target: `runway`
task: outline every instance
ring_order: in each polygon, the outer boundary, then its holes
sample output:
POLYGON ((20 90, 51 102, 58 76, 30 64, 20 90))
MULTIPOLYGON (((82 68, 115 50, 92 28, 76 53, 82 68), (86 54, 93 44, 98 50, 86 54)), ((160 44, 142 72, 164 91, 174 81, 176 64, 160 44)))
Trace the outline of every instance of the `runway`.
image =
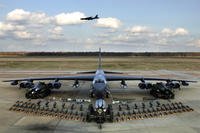
MULTIPOLYGON (((175 90, 175 100, 183 102, 192 107, 195 111, 174 115, 170 115, 156 118, 133 120, 125 122, 113 123, 104 123, 102 129, 99 129, 95 123, 90 123, 75 121, 65 120, 56 118, 40 116, 33 116, 21 113, 9 111, 9 108, 18 100, 25 100, 25 90, 21 89, 17 89, 17 87, 11 86, 7 83, 0 82, 1 93, 0 94, 0 132, 21 132, 19 133, 28 132, 51 132, 55 133, 60 132, 71 132, 75 133, 82 132, 107 132, 140 133, 170 132, 170 133, 179 132, 185 132, 196 133, 200 132, 200 126, 199 128, 200 120, 200 88, 200 71, 176 71, 160 70, 158 71, 134 71, 128 72, 129 74, 149 76, 150 77, 170 77, 182 79, 189 79, 196 80, 199 82, 183 88, 182 87, 181 91, 175 90)), ((109 83, 111 91, 113 98, 126 99, 131 99, 137 101, 141 101, 145 98, 152 98, 147 91, 141 90, 136 86, 138 82, 128 81, 128 89, 122 89, 119 82, 115 82, 109 83)), ((71 87, 73 82, 66 81, 60 90, 56 90, 50 97, 55 97, 57 98, 62 97, 69 98, 67 97, 82 98, 88 98, 88 92, 90 85, 86 82, 81 82, 81 87, 75 89, 71 87)), ((75 73, 68 71, 32 71, 34 72, 28 71, 0 71, 0 81, 7 79, 27 77, 31 76, 34 77, 38 76, 57 75, 63 75, 71 73, 75 73)))

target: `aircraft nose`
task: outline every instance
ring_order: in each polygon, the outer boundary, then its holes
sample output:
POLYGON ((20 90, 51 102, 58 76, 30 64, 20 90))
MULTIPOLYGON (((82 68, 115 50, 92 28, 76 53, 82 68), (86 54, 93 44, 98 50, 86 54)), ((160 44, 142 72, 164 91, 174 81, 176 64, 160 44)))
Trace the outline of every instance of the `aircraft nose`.
POLYGON ((106 88, 105 84, 101 83, 97 83, 95 84, 94 85, 94 91, 96 96, 100 98, 103 97, 104 93, 104 92, 106 88))
POLYGON ((100 91, 104 90, 106 86, 104 86, 106 85, 102 83, 98 83, 94 85, 95 90, 100 91))

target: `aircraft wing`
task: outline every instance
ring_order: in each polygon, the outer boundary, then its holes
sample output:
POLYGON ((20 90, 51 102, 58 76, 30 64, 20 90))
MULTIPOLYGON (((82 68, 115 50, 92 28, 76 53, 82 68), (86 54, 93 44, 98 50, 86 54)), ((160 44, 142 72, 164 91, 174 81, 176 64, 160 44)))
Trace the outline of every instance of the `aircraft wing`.
POLYGON ((77 80, 88 81, 92 81, 94 77, 94 75, 77 75, 73 76, 62 76, 48 77, 37 77, 39 78, 35 77, 25 78, 20 79, 6 80, 2 82, 8 82, 17 81, 15 82, 22 81, 28 81, 43 80, 77 80))
POLYGON ((114 81, 129 80, 133 80, 148 81, 171 81, 184 82, 182 81, 187 82, 198 82, 196 81, 187 80, 177 79, 162 78, 156 78, 144 77, 140 77, 128 75, 106 75, 106 80, 109 81, 114 81))

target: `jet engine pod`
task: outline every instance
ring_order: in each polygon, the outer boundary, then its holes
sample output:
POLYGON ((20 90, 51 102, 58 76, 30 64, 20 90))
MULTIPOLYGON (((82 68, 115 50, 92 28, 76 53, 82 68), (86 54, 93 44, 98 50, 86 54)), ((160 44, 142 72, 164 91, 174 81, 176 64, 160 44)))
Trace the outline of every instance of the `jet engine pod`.
POLYGON ((146 83, 142 83, 144 82, 140 83, 139 82, 138 87, 141 89, 146 89, 147 85, 146 87, 146 83))
POLYGON ((28 81, 26 82, 21 82, 19 85, 20 88, 30 88, 34 85, 33 82, 28 81))
POLYGON ((26 82, 21 82, 19 85, 20 88, 26 88, 26 82))
POLYGON ((58 89, 61 87, 61 83, 59 82, 54 82, 53 84, 53 88, 58 89))
POLYGON ((190 84, 185 81, 183 81, 181 82, 183 86, 188 86, 190 84))
POLYGON ((47 84, 47 86, 49 89, 53 89, 53 82, 52 84, 51 82, 47 84))
POLYGON ((17 85, 18 83, 18 81, 13 81, 12 80, 11 85, 17 85))
POLYGON ((138 87, 141 89, 151 89, 153 87, 152 83, 148 83, 142 82, 138 84, 138 87))
POLYGON ((166 85, 165 83, 166 87, 173 88, 174 88, 176 83, 170 82, 172 81, 167 81, 166 85))
POLYGON ((59 89, 61 87, 61 83, 59 82, 51 82, 47 84, 47 87, 50 89, 54 89, 52 88, 59 89))
POLYGON ((146 83, 146 89, 151 89, 153 87, 152 83, 146 83))
POLYGON ((175 89, 179 89, 180 88, 180 84, 178 83, 174 83, 173 89, 174 88, 175 89))
POLYGON ((28 88, 30 88, 34 85, 33 82, 29 82, 29 81, 25 83, 25 87, 28 88))

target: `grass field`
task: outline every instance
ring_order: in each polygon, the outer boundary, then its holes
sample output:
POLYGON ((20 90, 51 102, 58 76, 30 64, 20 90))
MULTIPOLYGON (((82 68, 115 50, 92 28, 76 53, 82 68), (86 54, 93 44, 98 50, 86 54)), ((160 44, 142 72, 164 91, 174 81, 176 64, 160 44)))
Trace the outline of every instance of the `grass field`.
MULTIPOLYGON (((89 70, 96 69, 98 64, 98 62, 97 64, 98 58, 96 57, 65 57, 67 58, 61 57, 11 57, 7 58, 3 57, 1 58, 0 59, 0 70, 89 70)), ((200 70, 200 57, 146 57, 132 57, 126 56, 128 57, 103 57, 102 62, 103 60, 103 67, 104 69, 115 70, 157 70, 163 69, 170 70, 200 70)))

